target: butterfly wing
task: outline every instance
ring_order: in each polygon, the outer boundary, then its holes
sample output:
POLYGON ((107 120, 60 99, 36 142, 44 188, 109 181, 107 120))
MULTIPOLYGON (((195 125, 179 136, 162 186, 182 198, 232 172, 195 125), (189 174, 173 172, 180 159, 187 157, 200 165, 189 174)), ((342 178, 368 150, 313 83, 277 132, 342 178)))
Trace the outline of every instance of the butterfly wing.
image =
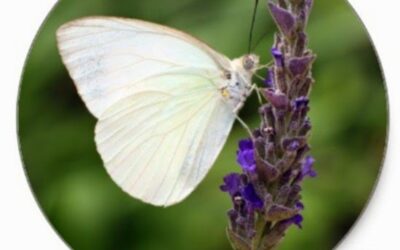
POLYGON ((231 109, 218 97, 213 85, 203 85, 207 79, 200 75, 174 74, 150 79, 149 84, 167 85, 171 82, 181 87, 174 89, 163 89, 163 91, 144 91, 121 100, 101 115, 96 128, 96 144, 108 171, 115 182, 125 191, 133 196, 151 204, 168 206, 182 200, 195 188, 204 177, 212 165, 223 146, 234 121, 234 116, 231 109))
POLYGON ((88 18, 67 24, 58 31, 59 48, 64 62, 67 66, 81 96, 88 108, 99 120, 96 126, 95 141, 108 173, 121 188, 132 196, 152 204, 166 206, 179 202, 192 192, 204 177, 216 159, 226 140, 235 118, 231 106, 222 100, 218 87, 222 84, 222 69, 230 68, 230 61, 204 44, 180 32, 161 26, 141 21, 112 18, 88 18))
POLYGON ((214 75, 220 74, 222 68, 230 69, 230 60, 210 48, 205 44, 184 33, 167 27, 139 20, 108 17, 89 17, 70 22, 59 28, 57 32, 58 47, 63 61, 76 85, 79 93, 91 113, 97 117, 115 102, 145 88, 140 83, 145 79, 177 70, 194 69, 203 69, 214 75))

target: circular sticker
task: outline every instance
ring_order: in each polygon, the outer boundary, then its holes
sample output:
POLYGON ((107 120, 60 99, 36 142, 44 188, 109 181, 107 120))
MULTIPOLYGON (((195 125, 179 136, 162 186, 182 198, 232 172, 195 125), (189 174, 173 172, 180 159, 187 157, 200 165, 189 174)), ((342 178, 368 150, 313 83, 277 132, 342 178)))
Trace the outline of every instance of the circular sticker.
POLYGON ((39 31, 28 56, 20 87, 18 107, 18 133, 22 158, 32 191, 47 219, 69 247, 76 249, 276 249, 332 249, 346 236, 366 206, 376 183, 385 149, 387 122, 387 107, 385 87, 377 56, 363 24, 346 1, 274 1, 266 2, 239 1, 188 0, 184 1, 71 0, 60 1, 49 15, 39 31))

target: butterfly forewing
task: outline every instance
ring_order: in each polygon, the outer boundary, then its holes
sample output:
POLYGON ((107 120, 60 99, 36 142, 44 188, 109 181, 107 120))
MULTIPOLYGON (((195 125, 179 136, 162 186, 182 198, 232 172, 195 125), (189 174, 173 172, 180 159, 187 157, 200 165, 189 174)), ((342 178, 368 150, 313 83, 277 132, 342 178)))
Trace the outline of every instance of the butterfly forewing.
POLYGON ((95 17, 93 18, 85 18, 65 24, 57 31, 58 45, 63 61, 67 67, 77 87, 80 94, 91 113, 97 117, 107 108, 117 101, 136 92, 135 85, 147 78, 177 70, 191 68, 204 69, 216 75, 220 73, 222 67, 229 67, 229 60, 225 57, 212 50, 208 46, 181 32, 162 26, 142 21, 117 18, 95 17))

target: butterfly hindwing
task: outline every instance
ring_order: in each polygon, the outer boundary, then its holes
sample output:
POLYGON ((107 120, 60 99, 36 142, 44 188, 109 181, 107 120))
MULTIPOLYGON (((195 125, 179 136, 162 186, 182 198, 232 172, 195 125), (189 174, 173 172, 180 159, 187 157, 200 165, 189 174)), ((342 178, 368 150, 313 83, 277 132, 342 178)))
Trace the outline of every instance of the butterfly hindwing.
POLYGON ((151 79, 152 83, 156 83, 162 86, 168 86, 168 82, 174 82, 183 87, 179 89, 163 89, 163 91, 145 91, 135 94, 116 103, 100 116, 96 129, 96 143, 108 172, 115 182, 131 195, 151 204, 167 206, 178 202, 187 196, 200 182, 213 164, 224 144, 234 121, 234 116, 229 107, 217 97, 212 84, 204 85, 204 77, 192 75, 174 75, 151 79))

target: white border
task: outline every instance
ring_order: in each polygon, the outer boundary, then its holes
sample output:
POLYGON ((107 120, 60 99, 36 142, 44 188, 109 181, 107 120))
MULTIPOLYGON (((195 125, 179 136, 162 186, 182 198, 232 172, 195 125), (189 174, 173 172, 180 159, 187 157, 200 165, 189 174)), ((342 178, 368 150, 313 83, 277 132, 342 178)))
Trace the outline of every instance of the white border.
POLYGON ((363 21, 367 28, 373 41, 379 57, 385 78, 389 102, 389 135, 387 145, 387 150, 382 171, 378 184, 371 200, 366 210, 344 242, 340 245, 339 249, 364 250, 391 249, 400 249, 400 242, 398 232, 398 228, 400 221, 400 195, 398 191, 400 188, 400 169, 398 165, 400 161, 400 84, 399 65, 400 51, 399 47, 400 43, 399 29, 398 25, 400 17, 398 11, 400 6, 398 1, 388 0, 373 1, 371 0, 349 0, 363 21))
POLYGON ((2 163, 0 167, 3 171, 0 175, 0 249, 68 249, 43 216, 29 188, 21 162, 18 147, 16 132, 16 106, 19 83, 25 59, 33 39, 45 17, 56 1, 52 0, 29 1, 25 0, 1 1, 0 8, 0 59, 1 79, 0 104, 1 125, 0 134, 2 163))
MULTIPOLYGON (((16 133, 16 107, 18 86, 25 58, 29 50, 30 45, 43 20, 56 1, 50 0, 31 1, 27 0, 12 0, 0 2, 0 67, 1 71, 0 110, 0 145, 2 161, 0 180, 0 249, 49 249, 54 250, 67 248, 45 219, 37 205, 28 186, 22 166, 19 154, 16 133)), ((377 49, 385 73, 390 104, 390 127, 387 153, 380 181, 371 202, 360 220, 350 234, 337 249, 344 250, 400 249, 400 243, 398 239, 397 230, 400 220, 400 196, 396 190, 400 190, 400 168, 395 164, 400 162, 400 77, 398 71, 400 54, 399 52, 400 38, 395 35, 400 31, 396 24, 399 20, 396 5, 397 1, 385 0, 376 1, 368 0, 349 0, 364 21, 377 49)))

